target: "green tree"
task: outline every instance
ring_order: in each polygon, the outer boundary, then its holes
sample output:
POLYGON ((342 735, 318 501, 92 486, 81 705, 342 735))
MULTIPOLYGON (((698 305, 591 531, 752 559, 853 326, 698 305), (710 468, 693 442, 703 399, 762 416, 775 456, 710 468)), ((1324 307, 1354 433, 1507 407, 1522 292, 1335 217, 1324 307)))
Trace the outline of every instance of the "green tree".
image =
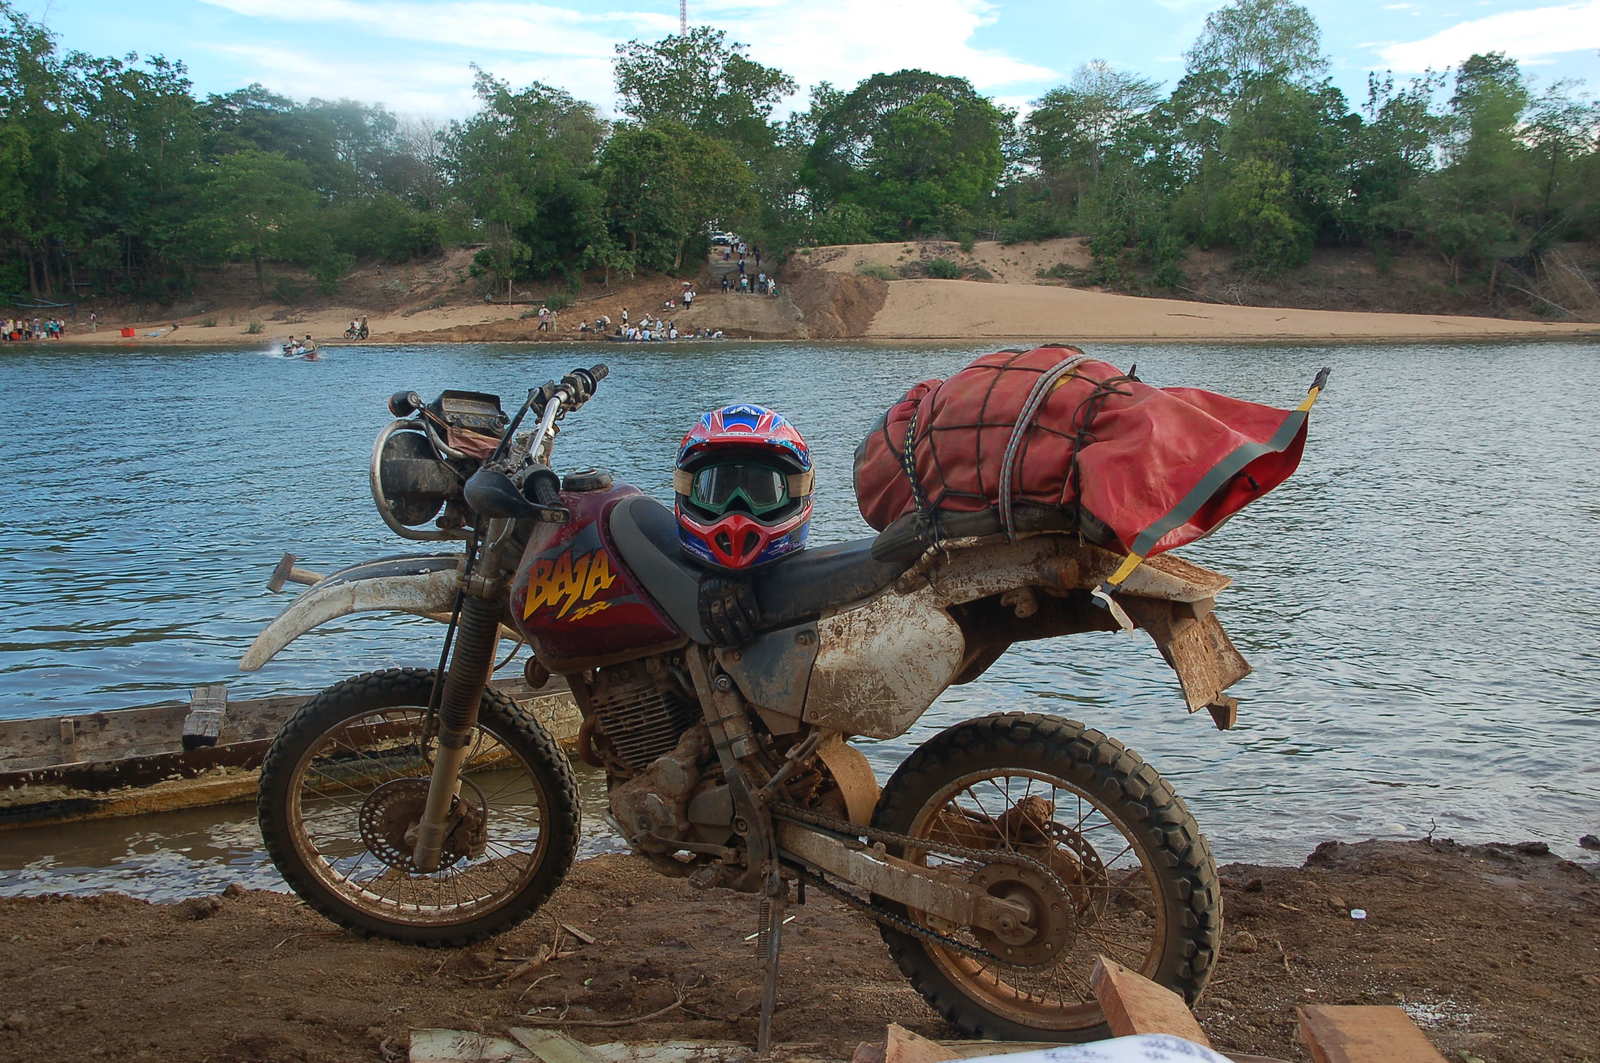
POLYGON ((750 170, 728 143, 665 120, 643 126, 621 126, 614 132, 601 153, 599 170, 606 215, 622 249, 631 254, 639 269, 679 270, 691 254, 704 254, 711 220, 750 211, 753 180, 750 170))
POLYGON ((915 69, 872 76, 848 94, 820 93, 813 102, 824 109, 803 119, 806 128, 815 132, 802 177, 818 210, 840 201, 854 202, 877 215, 882 235, 910 236, 983 209, 992 197, 1006 164, 1003 148, 1015 116, 976 92, 965 79, 939 76, 915 69))
POLYGON ((1285 168, 1267 159, 1251 158, 1240 163, 1232 170, 1229 181, 1219 198, 1215 223, 1243 253, 1242 265, 1248 270, 1271 274, 1303 264, 1310 253, 1312 241, 1308 226, 1297 217, 1292 194, 1292 177, 1285 168))
POLYGON ((1432 108, 1443 82, 1443 75, 1429 73, 1398 86, 1391 75, 1369 75, 1367 101, 1363 109, 1366 116, 1352 148, 1353 160, 1350 181, 1351 206, 1356 225, 1365 241, 1386 250, 1395 240, 1408 235, 1409 218, 1405 205, 1413 198, 1423 179, 1433 168, 1435 146, 1440 142, 1446 124, 1432 108))
POLYGON ((780 70, 759 64, 745 56, 746 45, 728 41, 725 32, 701 25, 651 44, 632 41, 617 46, 614 70, 621 112, 639 125, 668 121, 739 144, 746 156, 771 149, 775 135, 769 119, 776 104, 796 90, 795 82, 780 70))
POLYGON ((311 218, 317 201, 307 166, 282 155, 244 149, 224 157, 210 167, 201 186, 192 224, 196 246, 207 249, 213 259, 246 258, 252 263, 259 298, 267 298, 263 263, 276 258, 309 257, 306 252, 307 235, 318 231, 311 218))
POLYGON ((1499 53, 1472 56, 1460 66, 1450 100, 1444 152, 1447 164, 1424 184, 1411 209, 1421 235, 1449 261, 1455 281, 1461 281, 1463 272, 1490 265, 1489 285, 1492 293, 1499 258, 1519 253, 1526 246, 1518 222, 1537 200, 1538 184, 1529 154, 1520 139, 1521 117, 1529 102, 1529 93, 1516 62, 1499 53))
POLYGON ((1114 69, 1099 59, 1079 67, 1070 83, 1050 90, 1037 103, 1024 124, 1024 160, 1035 168, 1054 209, 1070 214, 1076 211, 1083 196, 1099 182, 1108 156, 1126 142, 1132 130, 1161 98, 1157 82, 1114 69))
POLYGON ((1201 35, 1186 53, 1186 73, 1191 78, 1216 80, 1211 92, 1227 102, 1237 98, 1260 79, 1276 79, 1305 84, 1320 80, 1329 65, 1322 52, 1319 26, 1307 8, 1290 0, 1236 0, 1208 14, 1201 35))
POLYGON ((481 71, 476 72, 475 88, 481 109, 465 122, 453 123, 447 136, 446 164, 459 192, 486 226, 490 244, 480 256, 479 265, 509 289, 514 278, 580 269, 585 247, 599 236, 598 192, 589 173, 606 127, 591 105, 578 101, 564 91, 536 83, 518 92, 481 71))

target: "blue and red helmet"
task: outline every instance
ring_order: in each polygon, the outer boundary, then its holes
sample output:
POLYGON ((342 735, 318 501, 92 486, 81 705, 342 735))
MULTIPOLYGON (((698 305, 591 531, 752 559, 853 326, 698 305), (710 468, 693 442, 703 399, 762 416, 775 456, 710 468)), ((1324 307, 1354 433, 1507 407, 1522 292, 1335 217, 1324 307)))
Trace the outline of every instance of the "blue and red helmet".
POLYGON ((750 569, 805 548, 812 508, 813 471, 809 449, 800 433, 782 416, 757 404, 735 404, 704 414, 681 440, 674 477, 675 510, 684 549, 707 565, 730 570, 750 569))

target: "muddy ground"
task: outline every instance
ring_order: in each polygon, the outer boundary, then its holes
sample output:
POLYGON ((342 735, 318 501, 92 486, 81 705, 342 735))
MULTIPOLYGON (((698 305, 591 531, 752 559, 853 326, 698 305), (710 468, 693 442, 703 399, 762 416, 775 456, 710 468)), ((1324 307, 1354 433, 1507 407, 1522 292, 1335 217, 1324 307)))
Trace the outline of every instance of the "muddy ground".
MULTIPOLYGON (((153 905, 118 896, 0 900, 0 1059, 43 1063, 86 1060, 345 1061, 403 1059, 411 1027, 453 1027, 502 1033, 526 1013, 588 1020, 629 1018, 669 1006, 683 986, 683 1004, 648 1022, 615 1028, 571 1027, 568 1032, 590 1042, 674 1038, 753 1040, 757 999, 752 900, 658 877, 633 857, 607 856, 578 865, 545 913, 494 942, 466 950, 430 951, 356 939, 332 927, 287 895, 238 890, 177 905, 153 905), (522 969, 551 940, 557 920, 595 939, 592 945, 565 934, 567 953, 533 970, 522 969)), ((1304 1060, 1294 1040, 1293 1008, 1301 1003, 1403 1004, 1451 1061, 1600 1060, 1600 880, 1593 871, 1536 851, 1427 842, 1323 845, 1299 868, 1225 867, 1228 949, 1197 1013, 1220 1048, 1304 1060)), ((814 894, 786 933, 778 1040, 815 1044, 814 1054, 844 1057, 894 1020, 933 1038, 955 1036, 899 978, 873 928, 814 894)))

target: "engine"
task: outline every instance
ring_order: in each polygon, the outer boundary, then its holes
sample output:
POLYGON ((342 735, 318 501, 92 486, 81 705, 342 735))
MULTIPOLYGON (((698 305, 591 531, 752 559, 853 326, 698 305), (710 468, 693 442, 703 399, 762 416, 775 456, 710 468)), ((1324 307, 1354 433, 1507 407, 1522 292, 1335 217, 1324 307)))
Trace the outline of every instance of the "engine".
POLYGON ((592 675, 572 684, 587 717, 580 743, 585 760, 607 770, 611 812, 620 831, 635 848, 675 873, 686 873, 691 867, 670 857, 687 843, 721 844, 729 838, 733 802, 721 780, 698 702, 689 693, 669 657, 657 657, 597 669, 592 675))
POLYGON ((697 702, 683 691, 661 657, 598 668, 586 686, 585 709, 599 735, 593 736, 605 745, 607 768, 631 776, 643 771, 658 758, 674 750, 684 733, 701 720, 697 702))

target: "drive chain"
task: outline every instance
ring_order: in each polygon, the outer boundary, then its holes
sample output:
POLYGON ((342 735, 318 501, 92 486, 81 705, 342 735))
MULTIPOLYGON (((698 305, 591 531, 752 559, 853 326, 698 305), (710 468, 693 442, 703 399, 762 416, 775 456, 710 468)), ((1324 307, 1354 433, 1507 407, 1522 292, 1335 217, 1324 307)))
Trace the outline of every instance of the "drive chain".
POLYGON ((1003 960, 988 950, 962 942, 950 936, 920 925, 907 918, 886 910, 853 894, 815 872, 805 868, 796 869, 803 881, 819 888, 876 921, 949 950, 959 952, 993 965, 1005 965, 1003 960))
MULTIPOLYGON (((1053 870, 1044 863, 1014 851, 976 849, 875 828, 828 816, 787 803, 773 802, 768 806, 773 817, 820 827, 843 835, 932 852, 987 864, 1005 864, 1028 868, 1045 876, 1062 897, 1070 899, 1070 894, 1053 870)), ((804 878, 877 921, 909 934, 992 964, 1013 966, 986 949, 964 943, 950 936, 920 925, 896 913, 854 895, 812 871, 801 870, 804 878)))

